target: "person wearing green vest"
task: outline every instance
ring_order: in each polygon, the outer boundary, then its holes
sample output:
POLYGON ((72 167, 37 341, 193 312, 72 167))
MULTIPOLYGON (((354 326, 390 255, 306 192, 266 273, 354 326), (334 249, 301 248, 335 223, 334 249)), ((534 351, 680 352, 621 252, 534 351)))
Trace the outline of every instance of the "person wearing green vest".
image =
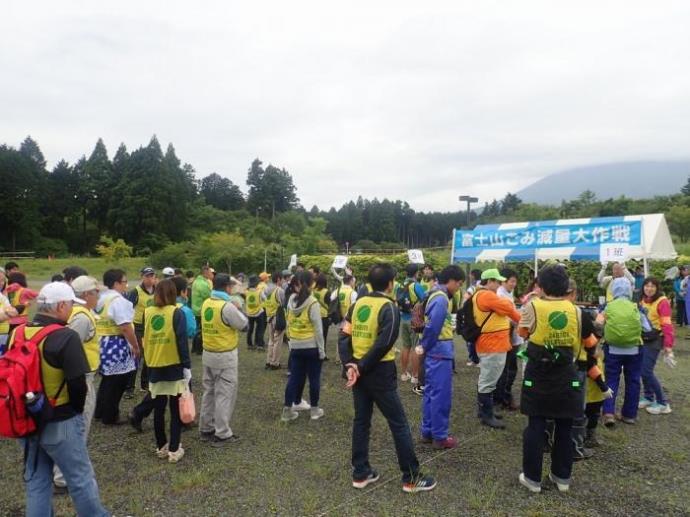
POLYGON ((255 275, 251 275, 248 280, 248 287, 245 298, 245 311, 249 321, 249 325, 247 335, 247 344, 249 350, 257 349, 261 351, 265 350, 265 342, 264 338, 267 322, 265 312, 263 305, 264 300, 263 295, 263 288, 261 285, 259 277, 255 275))
MULTIPOLYGON (((96 320, 93 312, 98 301, 100 288, 96 279, 88 276, 84 275, 71 279, 71 285, 76 297, 84 301, 84 303, 74 302, 67 326, 76 332, 81 340, 90 370, 85 376, 87 391, 82 415, 84 420, 84 440, 87 441, 95 409, 96 393, 94 384, 96 372, 100 364, 100 352, 99 341, 96 329, 96 320)), ((53 480, 56 491, 67 490, 67 483, 59 467, 55 464, 53 480)))
MULTIPOLYGON (((330 302, 331 294, 327 286, 328 280, 326 275, 320 272, 315 279, 315 286, 312 292, 312 294, 319 304, 320 313, 322 322, 322 327, 324 344, 326 343, 331 322, 330 318, 328 316, 328 311, 330 302)), ((328 356, 327 353, 323 360, 328 360, 328 356)))
POLYGON ((267 317, 268 331, 268 343, 265 369, 276 370, 280 369, 280 355, 284 337, 285 329, 278 330, 276 327, 276 321, 278 314, 278 310, 282 311, 285 303, 285 290, 284 286, 292 274, 288 271, 282 273, 277 271, 272 274, 272 281, 265 290, 266 298, 264 305, 267 317))
POLYGON ((379 475, 369 463, 369 444, 371 421, 374 403, 386 418, 392 434, 399 465, 402 475, 402 490, 408 493, 432 490, 436 485, 434 478, 421 473, 419 462, 415 453, 410 427, 397 390, 397 377, 394 346, 399 332, 399 312, 394 301, 391 297, 396 271, 389 263, 377 263, 370 268, 367 278, 374 292, 358 299, 350 309, 339 336, 339 353, 346 372, 347 380, 346 387, 353 389, 354 417, 352 431, 352 460, 353 473, 352 484, 354 488, 362 489, 379 480, 379 475))
MULTIPOLYGON (((155 270, 151 267, 146 266, 140 271, 141 275, 141 280, 140 284, 126 294, 125 298, 129 300, 134 307, 134 328, 139 347, 143 347, 143 315, 145 308, 153 305, 154 290, 157 280, 155 270)), ((147 368, 144 358, 138 361, 137 367, 141 366, 140 388, 144 391, 148 389, 147 368)), ((124 397, 128 399, 132 398, 134 389, 136 382, 137 370, 133 370, 124 397)))
POLYGON ((436 449, 457 448, 458 440, 449 434, 449 420, 452 403, 452 361, 454 357, 454 346, 453 339, 455 331, 452 321, 452 300, 454 295, 460 288, 465 279, 465 273, 456 265, 449 265, 440 272, 438 285, 429 292, 425 310, 425 324, 420 343, 416 348, 416 354, 424 356, 425 368, 425 387, 422 407, 421 442, 431 444, 436 449))
POLYGON ((154 430, 156 445, 156 455, 162 459, 166 459, 171 463, 177 463, 184 455, 184 450, 180 442, 182 424, 179 413, 179 396, 186 390, 191 379, 191 364, 187 340, 187 326, 185 317, 181 309, 176 306, 177 289, 172 279, 164 279, 157 284, 154 295, 154 305, 147 307, 144 314, 144 354, 150 370, 150 392, 154 408, 154 430), (167 405, 170 409, 170 439, 165 435, 165 414, 167 405))
POLYGON ((219 273, 214 279, 211 296, 205 300, 201 308, 202 322, 201 327, 203 338, 203 353, 202 357, 203 371, 202 383, 203 389, 199 425, 201 440, 210 442, 211 447, 223 447, 236 442, 239 438, 231 429, 229 423, 233 414, 237 396, 238 382, 238 354, 239 332, 247 327, 247 318, 231 300, 230 295, 234 286, 228 274, 219 273))
POLYGON ((201 269, 201 273, 196 277, 191 286, 191 307, 196 319, 197 329, 197 333, 194 338, 192 344, 192 352, 198 355, 202 354, 201 310, 202 305, 206 299, 210 297, 215 272, 210 266, 204 265, 201 269))
POLYGON ((424 299, 425 292, 421 285, 417 280, 418 272, 418 265, 409 263, 406 267, 406 278, 396 298, 401 320, 400 335, 402 343, 402 349, 400 363, 401 370, 400 381, 405 382, 410 381, 414 387, 418 384, 419 370, 419 357, 413 352, 419 341, 419 334, 412 330, 411 326, 412 310, 416 303, 424 299))
POLYGON ((313 274, 307 270, 296 275, 296 286, 298 291, 289 297, 286 310, 287 330, 289 341, 290 356, 289 361, 290 374, 285 391, 284 404, 281 416, 281 421, 288 422, 298 418, 301 404, 293 405, 296 401, 301 399, 300 395, 308 376, 309 382, 310 406, 310 420, 317 420, 324 415, 323 409, 319 407, 320 391, 320 381, 322 362, 325 357, 325 345, 323 337, 321 314, 319 304, 312 294, 310 286, 313 285, 313 274))

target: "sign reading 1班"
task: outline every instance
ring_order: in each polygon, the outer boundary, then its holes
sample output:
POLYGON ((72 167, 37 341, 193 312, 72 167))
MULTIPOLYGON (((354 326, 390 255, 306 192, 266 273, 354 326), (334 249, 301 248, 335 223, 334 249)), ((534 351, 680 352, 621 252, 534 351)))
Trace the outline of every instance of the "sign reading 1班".
POLYGON ((628 257, 628 243, 622 243, 620 244, 602 244, 600 250, 600 262, 604 264, 612 262, 619 262, 621 263, 626 261, 628 257))

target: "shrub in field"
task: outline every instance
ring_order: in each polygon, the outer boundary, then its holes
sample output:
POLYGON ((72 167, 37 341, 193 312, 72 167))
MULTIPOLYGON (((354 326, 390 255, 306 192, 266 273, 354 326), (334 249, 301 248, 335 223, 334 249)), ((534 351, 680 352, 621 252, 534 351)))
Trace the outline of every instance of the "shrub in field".
POLYGON ((126 244, 124 240, 118 239, 115 241, 108 236, 103 236, 101 239, 100 244, 96 246, 97 253, 102 257, 108 260, 119 260, 123 258, 131 257, 132 253, 132 247, 126 244))

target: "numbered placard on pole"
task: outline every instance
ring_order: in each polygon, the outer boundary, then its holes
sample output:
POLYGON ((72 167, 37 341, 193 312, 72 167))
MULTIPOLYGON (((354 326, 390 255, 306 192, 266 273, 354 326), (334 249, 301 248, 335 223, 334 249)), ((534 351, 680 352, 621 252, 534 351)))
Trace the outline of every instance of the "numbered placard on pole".
POLYGON ((410 262, 410 263, 417 264, 425 264, 425 263, 422 250, 418 250, 414 249, 416 250, 408 250, 408 258, 410 262))
POLYGON ((288 268, 289 269, 296 267, 297 263, 297 256, 298 255, 294 254, 292 256, 291 254, 290 262, 288 268))
POLYGON ((611 262, 624 262, 627 260, 629 251, 628 244, 622 243, 616 244, 602 244, 600 248, 600 262, 603 264, 611 262))
POLYGON ((333 268, 337 269, 341 269, 345 268, 347 264, 348 258, 346 255, 337 255, 334 259, 332 266, 333 268))

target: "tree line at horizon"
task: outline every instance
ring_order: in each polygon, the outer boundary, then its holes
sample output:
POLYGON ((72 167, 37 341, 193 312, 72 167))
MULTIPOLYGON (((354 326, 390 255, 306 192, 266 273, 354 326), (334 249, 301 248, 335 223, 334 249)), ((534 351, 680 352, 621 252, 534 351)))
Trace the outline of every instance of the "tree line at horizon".
MULTIPOLYGON (((28 136, 17 149, 0 144, 0 184, 2 188, 0 215, 8 224, 0 225, 0 251, 35 250, 40 255, 91 254, 103 243, 120 240, 131 247, 132 253, 146 256, 183 243, 188 248, 205 236, 221 233, 241 238, 247 247, 280 249, 281 261, 286 253, 316 253, 344 249, 346 245, 355 250, 422 248, 448 246, 453 229, 467 226, 467 214, 463 209, 453 212, 417 212, 404 200, 354 199, 337 208, 323 210, 316 206, 307 211, 300 205, 297 188, 289 171, 270 164, 266 166, 256 157, 246 172, 246 191, 229 179, 215 172, 199 179, 193 166, 178 159, 172 143, 163 150, 155 134, 148 144, 130 151, 121 143, 111 160, 103 141, 99 138, 89 157, 85 155, 72 164, 62 159, 50 170, 37 142, 28 136)), ((563 201, 559 207, 522 202, 514 193, 485 203, 482 208, 471 212, 471 225, 477 224, 662 212, 666 214, 672 232, 683 242, 690 236, 690 177, 688 183, 677 195, 636 199, 624 198, 599 200, 593 191, 585 191, 572 201, 563 201)))

